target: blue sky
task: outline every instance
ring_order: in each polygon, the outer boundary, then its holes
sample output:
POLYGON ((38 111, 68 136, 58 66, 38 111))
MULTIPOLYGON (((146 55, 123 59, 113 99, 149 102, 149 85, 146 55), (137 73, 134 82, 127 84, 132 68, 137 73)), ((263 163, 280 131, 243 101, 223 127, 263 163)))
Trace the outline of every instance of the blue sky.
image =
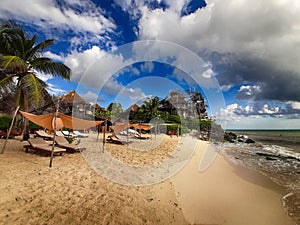
POLYGON ((46 56, 65 63, 72 69, 72 77, 70 82, 54 78, 46 74, 39 74, 49 85, 49 92, 59 95, 74 89, 88 101, 98 101, 102 107, 113 101, 120 101, 125 108, 134 102, 138 102, 148 96, 166 97, 171 89, 184 91, 192 87, 202 92, 206 97, 210 115, 214 116, 227 129, 300 129, 300 2, 296 0, 258 0, 250 4, 245 0, 211 0, 206 2, 199 0, 135 0, 93 1, 67 0, 63 1, 47 0, 28 0, 21 3, 16 0, 0 0, 0 18, 8 18, 15 19, 31 34, 37 33, 40 40, 55 38, 55 44, 45 52, 46 56))

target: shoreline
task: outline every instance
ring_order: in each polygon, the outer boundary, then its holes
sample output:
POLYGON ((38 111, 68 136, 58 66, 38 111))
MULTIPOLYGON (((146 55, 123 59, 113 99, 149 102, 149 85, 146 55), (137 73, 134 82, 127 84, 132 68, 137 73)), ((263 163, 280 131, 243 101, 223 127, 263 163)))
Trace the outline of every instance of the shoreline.
POLYGON ((180 172, 178 176, 171 178, 175 187, 181 194, 177 199, 182 206, 184 215, 190 224, 225 224, 232 225, 271 224, 276 225, 289 224, 294 225, 295 223, 287 214, 282 205, 281 200, 284 195, 283 188, 276 184, 267 177, 255 171, 241 165, 234 164, 224 158, 224 156, 219 154, 207 170, 202 173, 198 172, 198 165, 204 152, 197 150, 193 156, 190 163, 180 172))
MULTIPOLYGON (((165 224, 181 225, 188 224, 225 224, 232 225, 269 224, 292 225, 296 224, 285 214, 279 198, 280 188, 274 186, 262 175, 255 171, 246 170, 231 163, 219 153, 212 165, 205 171, 201 173, 198 170, 200 160, 208 143, 200 140, 196 149, 186 165, 174 176, 162 182, 147 186, 125 186, 110 181, 96 173, 87 163, 81 154, 67 154, 55 157, 53 169, 48 167, 49 158, 30 153, 26 153, 20 148, 25 144, 16 139, 8 142, 6 151, 0 157, 0 168, 2 172, 0 176, 0 190, 2 194, 0 198, 0 223, 29 224, 35 224, 43 222, 50 224, 165 224), (270 207, 273 211, 270 215, 270 207)), ((120 147, 116 145, 110 145, 113 151, 120 147)), ((165 153, 164 149, 158 149, 155 151, 165 153)), ((143 164, 145 159, 137 157, 143 164)), ((4 140, 0 139, 0 148, 4 140)), ((141 157, 145 152, 140 151, 141 157)), ((168 139, 175 142, 177 139, 168 139)))

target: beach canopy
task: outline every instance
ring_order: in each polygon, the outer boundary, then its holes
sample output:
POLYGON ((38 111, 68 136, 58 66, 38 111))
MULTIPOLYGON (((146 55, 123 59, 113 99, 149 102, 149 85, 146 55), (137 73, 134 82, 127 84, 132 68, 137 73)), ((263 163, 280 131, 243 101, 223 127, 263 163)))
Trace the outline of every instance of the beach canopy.
POLYGON ((146 130, 146 131, 150 130, 153 126, 149 125, 135 124, 131 124, 128 126, 133 127, 135 128, 133 129, 140 130, 146 130))
MULTIPOLYGON (((104 121, 98 121, 86 120, 73 117, 64 115, 65 114, 59 113, 58 112, 59 117, 57 118, 56 119, 56 129, 59 130, 63 127, 71 129, 81 130, 96 126, 102 123, 104 121)), ((37 115, 30 113, 20 111, 21 114, 30 121, 51 131, 54 130, 54 121, 55 113, 46 114, 42 115, 37 115)))
POLYGON ((62 121, 65 128, 67 128, 75 130, 81 130, 88 129, 92 127, 97 126, 104 122, 105 121, 100 121, 88 120, 77 118, 70 116, 65 115, 61 113, 58 113, 62 121))

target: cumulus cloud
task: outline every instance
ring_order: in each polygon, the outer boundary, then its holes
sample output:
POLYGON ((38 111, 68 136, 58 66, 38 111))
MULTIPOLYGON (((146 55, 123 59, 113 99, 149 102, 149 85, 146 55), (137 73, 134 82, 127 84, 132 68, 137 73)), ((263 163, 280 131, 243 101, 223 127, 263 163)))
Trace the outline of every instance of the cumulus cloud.
POLYGON ((220 121, 241 121, 241 119, 246 119, 250 117, 253 118, 266 118, 270 117, 279 118, 291 119, 300 118, 300 108, 296 108, 296 107, 300 105, 294 104, 295 108, 289 107, 289 103, 280 103, 276 104, 272 103, 254 102, 250 104, 243 106, 237 103, 230 104, 225 107, 227 108, 221 108, 219 112, 216 114, 216 118, 220 121))
POLYGON ((132 68, 132 63, 133 63, 130 59, 126 59, 120 54, 115 54, 111 52, 106 52, 98 47, 94 45, 92 48, 81 52, 74 51, 65 57, 64 63, 72 69, 72 75, 71 80, 79 83, 79 88, 82 84, 84 87, 96 89, 100 92, 104 93, 109 96, 118 96, 121 92, 125 95, 130 98, 137 96, 139 97, 144 95, 140 89, 131 89, 129 90, 121 84, 116 79, 121 72, 123 68, 132 68))
POLYGON ((300 3, 296 0, 285 0, 281 1, 265 0, 260 0, 249 6, 249 2, 245 0, 231 0, 227 1, 211 0, 206 7, 185 16, 181 16, 177 12, 176 6, 165 9, 158 8, 154 10, 144 7, 141 11, 142 15, 139 24, 139 39, 154 39, 174 42, 191 49, 207 60, 212 62, 213 66, 213 70, 217 72, 220 84, 225 86, 243 84, 243 82, 264 86, 261 92, 254 94, 253 98, 257 99, 284 100, 290 100, 299 101, 300 97, 297 93, 297 88, 300 84, 300 75, 298 63, 300 59, 300 46, 298 43, 300 36, 300 3))
POLYGON ((95 103, 96 102, 99 100, 103 100, 100 98, 99 98, 98 94, 95 93, 91 91, 89 91, 85 93, 80 95, 83 99, 89 102, 95 103))
POLYGON ((154 63, 151 61, 146 61, 148 62, 144 62, 141 66, 141 68, 140 66, 142 72, 144 72, 151 73, 154 69, 154 63))
POLYGON ((280 111, 280 107, 276 106, 271 108, 268 104, 264 104, 263 108, 262 109, 258 111, 258 113, 263 114, 267 114, 271 115, 274 114, 278 114, 280 111))
POLYGON ((261 92, 261 88, 260 86, 252 85, 242 85, 238 91, 237 98, 238 99, 250 99, 257 94, 261 92))
POLYGON ((300 110, 300 102, 292 101, 288 101, 287 104, 291 106, 293 109, 300 110))
POLYGON ((58 2, 54 0, 36 0, 26 1, 26 7, 17 1, 2 0, 0 3, 0 18, 12 18, 25 23, 31 23, 40 31, 42 31, 52 37, 56 37, 58 34, 62 34, 66 32, 73 33, 71 40, 76 45, 76 38, 80 38, 80 44, 85 44, 82 42, 92 41, 94 42, 100 39, 103 40, 111 39, 105 34, 113 32, 116 28, 116 25, 112 20, 105 16, 105 13, 90 0, 84 1, 69 1, 58 2))
POLYGON ((285 108, 288 104, 275 105, 271 105, 266 103, 262 103, 250 105, 243 106, 236 103, 227 105, 225 108, 221 108, 219 112, 215 116, 216 120, 225 128, 230 129, 290 129, 299 129, 298 125, 300 120, 300 110, 291 109, 285 108))

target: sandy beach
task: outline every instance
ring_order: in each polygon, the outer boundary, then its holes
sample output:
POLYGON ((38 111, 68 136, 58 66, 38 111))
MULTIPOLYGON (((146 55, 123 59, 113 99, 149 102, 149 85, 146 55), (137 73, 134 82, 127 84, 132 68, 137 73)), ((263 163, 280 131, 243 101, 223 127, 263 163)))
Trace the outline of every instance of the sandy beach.
MULTIPOLYGON (((218 155, 212 165, 204 172, 199 172, 199 163, 208 144, 207 142, 197 141, 197 147, 193 155, 185 166, 174 176, 156 184, 141 186, 131 186, 115 183, 94 171, 86 160, 87 155, 79 153, 71 154, 67 153, 62 156, 55 156, 53 163, 53 168, 49 168, 49 157, 24 152, 22 147, 25 143, 16 138, 9 140, 4 154, 0 156, 0 192, 0 224, 179 224, 221 224, 240 225, 255 224, 290 225, 295 224, 287 215, 282 206, 281 198, 285 194, 283 189, 276 185, 267 178, 240 165, 235 165, 225 159, 222 155, 218 155)), ((164 136, 162 142, 151 151, 139 151, 132 148, 128 150, 126 146, 107 144, 106 151, 118 159, 133 166, 157 165, 159 161, 172 156, 170 149, 180 143, 180 138, 164 136)), ((147 140, 143 140, 136 143, 136 149, 141 145, 147 145, 147 140)), ((0 139, 1 148, 5 140, 0 139)))

